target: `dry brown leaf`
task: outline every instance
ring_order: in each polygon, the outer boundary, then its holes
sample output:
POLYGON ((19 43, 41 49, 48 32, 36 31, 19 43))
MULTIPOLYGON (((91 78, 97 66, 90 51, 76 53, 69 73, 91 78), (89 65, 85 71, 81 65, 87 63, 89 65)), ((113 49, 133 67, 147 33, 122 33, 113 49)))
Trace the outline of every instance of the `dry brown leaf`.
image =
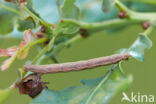
POLYGON ((16 47, 10 47, 12 48, 4 49, 0 49, 0 57, 2 57, 5 56, 3 57, 7 56, 11 56, 16 52, 18 48, 16 47))
POLYGON ((29 49, 30 48, 28 48, 21 52, 18 56, 18 52, 19 50, 26 46, 33 41, 34 37, 33 36, 32 30, 30 29, 25 31, 24 30, 23 39, 20 44, 18 48, 17 47, 13 47, 6 49, 0 49, 0 56, 8 56, 9 58, 3 62, 3 64, 1 66, 1 70, 3 70, 3 71, 7 69, 16 58, 17 56, 17 54, 19 59, 23 59, 27 56, 29 49))
MULTIPOLYGON (((33 41, 34 37, 31 29, 24 31, 23 37, 23 41, 21 41, 19 48, 20 49, 24 47, 33 41)), ((24 59, 28 54, 29 49, 25 49, 20 55, 18 55, 19 60, 20 59, 24 59)))
POLYGON ((16 53, 18 52, 14 53, 14 55, 12 55, 9 59, 5 60, 1 66, 1 70, 3 71, 7 69, 8 67, 9 69, 9 67, 14 60, 16 56, 16 53))
POLYGON ((27 44, 33 41, 34 38, 33 33, 31 29, 24 31, 23 38, 23 39, 26 43, 27 44))

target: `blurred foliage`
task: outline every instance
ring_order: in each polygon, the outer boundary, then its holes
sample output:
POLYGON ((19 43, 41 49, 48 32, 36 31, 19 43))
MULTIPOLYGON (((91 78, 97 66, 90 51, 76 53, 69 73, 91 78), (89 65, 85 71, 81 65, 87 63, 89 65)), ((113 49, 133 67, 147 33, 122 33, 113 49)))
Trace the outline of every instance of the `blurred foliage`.
POLYGON ((7 88, 9 89, 1 90, 0 91, 0 103, 7 99, 10 94, 11 93, 13 89, 11 88, 7 88))

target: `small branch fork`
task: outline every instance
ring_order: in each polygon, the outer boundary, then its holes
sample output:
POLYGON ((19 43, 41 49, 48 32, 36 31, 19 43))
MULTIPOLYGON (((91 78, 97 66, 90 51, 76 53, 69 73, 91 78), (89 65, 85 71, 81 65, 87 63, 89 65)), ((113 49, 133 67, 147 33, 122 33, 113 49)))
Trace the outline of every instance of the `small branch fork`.
POLYGON ((110 56, 103 57, 87 60, 83 61, 71 62, 59 64, 55 64, 43 65, 25 65, 24 68, 25 71, 31 71, 37 73, 53 73, 62 72, 77 71, 81 70, 94 68, 96 67, 109 65, 118 63, 119 62, 122 60, 125 60, 129 58, 131 56, 127 53, 125 54, 117 54, 110 56))

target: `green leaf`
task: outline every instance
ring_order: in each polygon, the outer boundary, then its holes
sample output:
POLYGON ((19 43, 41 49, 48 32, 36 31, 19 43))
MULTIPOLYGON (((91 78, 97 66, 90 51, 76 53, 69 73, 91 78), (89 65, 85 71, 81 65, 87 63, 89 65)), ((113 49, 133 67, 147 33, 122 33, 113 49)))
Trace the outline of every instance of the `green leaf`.
POLYGON ((80 29, 80 26, 76 24, 67 22, 65 21, 61 22, 56 26, 56 28, 54 30, 54 34, 57 35, 55 42, 56 44, 64 42, 70 39, 74 36, 77 34, 75 33, 78 33, 80 29))
MULTIPOLYGON (((38 26, 39 22, 34 19, 35 18, 30 17, 30 15, 25 12, 22 8, 20 9, 15 3, 11 3, 5 2, 1 0, 0 3, 0 24, 1 22, 0 29, 0 35, 5 35, 13 31, 15 24, 18 24, 18 30, 20 31, 24 31, 24 30, 36 28, 38 26)), ((32 0, 27 0, 27 6, 30 10, 32 12, 37 16, 39 17, 39 15, 34 11, 33 6, 32 0)))
POLYGON ((28 29, 33 29, 35 26, 36 28, 36 26, 32 18, 33 17, 28 17, 27 19, 23 20, 19 20, 18 23, 18 30, 20 31, 24 31, 28 29))
POLYGON ((80 27, 80 26, 73 24, 69 24, 67 28, 65 29, 63 33, 66 34, 73 34, 79 31, 80 27))
POLYGON ((129 52, 133 57, 141 61, 144 61, 144 53, 145 49, 148 49, 152 47, 152 41, 146 36, 142 34, 138 36, 138 38, 134 43, 130 49, 129 52))
MULTIPOLYGON (((22 8, 20 10, 20 18, 18 20, 18 30, 20 31, 24 31, 28 29, 32 29, 37 27, 39 25, 39 21, 32 17, 22 8)), ((34 14, 38 17, 40 16, 35 12, 35 11, 33 7, 33 1, 31 0, 27 0, 27 8, 34 14)))
POLYGON ((73 34, 79 31, 80 27, 79 25, 67 22, 63 21, 64 22, 60 22, 57 26, 55 30, 55 33, 56 35, 64 33, 62 34, 73 34))
POLYGON ((76 1, 77 0, 64 0, 64 3, 61 9, 62 10, 61 14, 62 12, 62 17, 65 18, 75 19, 79 19, 80 13, 80 11, 78 7, 74 4, 76 1))
POLYGON ((103 0, 102 6, 102 10, 105 12, 109 12, 112 11, 115 6, 115 4, 114 0, 103 0))
POLYGON ((12 91, 12 88, 8 88, 10 89, 0 90, 0 103, 1 103, 8 98, 8 97, 12 91))
POLYGON ((129 12, 128 12, 130 16, 130 18, 141 20, 146 20, 144 21, 151 20, 155 20, 156 14, 154 13, 145 13, 137 12, 129 10, 129 12), (138 16, 139 16, 139 17, 138 18, 138 16))
POLYGON ((15 5, 16 4, 9 3, 5 3, 5 2, 1 0, 0 3, 0 35, 5 35, 13 31, 14 24, 16 19, 17 19, 18 14, 16 14, 17 9, 15 5), (13 9, 10 9, 11 8, 13 9))
POLYGON ((38 96, 34 99, 32 100, 31 104, 107 104, 112 97, 118 92, 128 87, 132 80, 132 77, 125 77, 121 71, 119 65, 114 65, 115 67, 114 71, 111 71, 111 69, 103 76, 97 79, 87 80, 83 80, 80 82, 84 85, 77 87, 70 87, 65 89, 61 91, 45 90, 38 96))
POLYGON ((34 7, 35 11, 39 13, 40 15, 45 21, 53 23, 57 23, 59 20, 58 8, 57 7, 56 0, 46 0, 46 2, 43 0, 33 0, 34 7))

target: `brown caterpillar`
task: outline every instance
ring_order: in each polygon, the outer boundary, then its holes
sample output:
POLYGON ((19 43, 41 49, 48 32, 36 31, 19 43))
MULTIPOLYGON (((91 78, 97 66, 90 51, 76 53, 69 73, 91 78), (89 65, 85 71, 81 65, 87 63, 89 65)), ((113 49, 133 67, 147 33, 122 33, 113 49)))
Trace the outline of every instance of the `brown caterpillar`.
POLYGON ((77 71, 85 69, 88 69, 100 66, 104 66, 117 63, 121 61, 122 60, 128 59, 131 56, 127 53, 125 54, 117 54, 110 56, 103 57, 87 60, 83 61, 71 62, 59 64, 55 64, 43 65, 24 65, 24 70, 27 71, 31 71, 37 73, 53 73, 62 72, 77 71))

